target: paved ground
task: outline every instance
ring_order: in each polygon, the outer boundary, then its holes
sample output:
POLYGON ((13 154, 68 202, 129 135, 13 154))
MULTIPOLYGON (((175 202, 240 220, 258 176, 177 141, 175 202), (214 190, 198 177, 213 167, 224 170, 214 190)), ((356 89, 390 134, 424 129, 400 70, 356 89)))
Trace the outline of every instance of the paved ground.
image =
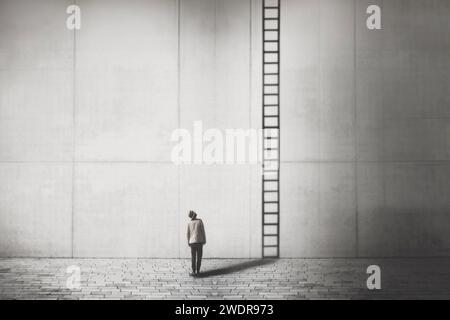
POLYGON ((161 259, 0 259, 0 299, 397 299, 401 298, 410 299, 418 298, 427 299, 450 299, 450 259, 393 259, 375 260, 353 259, 285 259, 269 261, 258 260, 213 259, 204 261, 204 275, 199 278, 188 277, 189 260, 161 259), (379 265, 382 273, 381 284, 383 289, 376 291, 369 291, 366 286, 367 275, 366 270, 368 266, 374 264, 379 265), (80 268, 80 287, 69 289, 66 284, 77 286, 76 273, 67 273, 69 266, 76 266, 80 268))

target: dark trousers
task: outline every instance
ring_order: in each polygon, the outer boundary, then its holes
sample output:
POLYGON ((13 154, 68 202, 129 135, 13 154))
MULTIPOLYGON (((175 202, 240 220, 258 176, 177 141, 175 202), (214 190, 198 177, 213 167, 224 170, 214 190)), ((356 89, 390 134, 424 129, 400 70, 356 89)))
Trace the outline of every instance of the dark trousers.
POLYGON ((192 269, 195 274, 195 272, 199 273, 200 271, 201 265, 203 244, 199 243, 194 243, 196 244, 190 244, 191 249, 192 263, 192 269))

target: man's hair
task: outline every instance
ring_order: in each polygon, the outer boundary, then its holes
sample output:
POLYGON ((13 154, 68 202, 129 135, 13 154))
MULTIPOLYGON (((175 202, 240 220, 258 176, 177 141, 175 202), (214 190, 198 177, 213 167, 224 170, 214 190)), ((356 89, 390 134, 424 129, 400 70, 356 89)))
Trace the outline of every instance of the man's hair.
POLYGON ((191 217, 191 219, 198 215, 195 213, 197 212, 195 212, 191 210, 190 212, 189 210, 189 215, 188 215, 190 219, 191 217))

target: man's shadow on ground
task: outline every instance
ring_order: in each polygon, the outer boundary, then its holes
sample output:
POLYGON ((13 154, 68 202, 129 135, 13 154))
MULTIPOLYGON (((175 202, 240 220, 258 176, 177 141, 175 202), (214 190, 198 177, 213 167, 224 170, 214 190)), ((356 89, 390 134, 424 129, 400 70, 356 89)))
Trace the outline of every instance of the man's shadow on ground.
POLYGON ((234 264, 233 265, 217 269, 205 271, 206 272, 202 272, 196 277, 201 278, 228 274, 241 271, 248 269, 270 264, 274 263, 277 259, 260 259, 256 260, 253 260, 245 262, 234 264))

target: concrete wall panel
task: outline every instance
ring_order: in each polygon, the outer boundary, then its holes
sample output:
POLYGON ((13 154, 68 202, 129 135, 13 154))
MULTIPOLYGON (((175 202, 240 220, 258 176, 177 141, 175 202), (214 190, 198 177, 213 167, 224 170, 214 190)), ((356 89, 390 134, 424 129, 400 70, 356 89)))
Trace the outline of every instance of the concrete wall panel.
MULTIPOLYGON (((212 128, 221 130, 224 134, 226 129, 249 129, 252 125, 251 87, 252 87, 250 58, 251 52, 251 1, 223 1, 189 0, 181 2, 181 31, 180 35, 181 83, 180 91, 181 113, 181 127, 192 131, 194 121, 202 121, 204 130, 212 128)), ((256 211, 257 201, 251 199, 250 191, 256 188, 251 181, 252 177, 258 181, 259 176, 251 166, 217 165, 182 166, 180 198, 181 204, 181 256, 189 257, 189 249, 186 244, 186 236, 187 214, 189 210, 197 211, 200 217, 204 218, 208 241, 204 253, 205 257, 232 257, 249 258, 257 249, 251 249, 250 242, 255 241, 253 229, 249 226, 251 221, 259 221, 260 211, 256 211)))
MULTIPOLYGON (((449 54, 448 37, 443 39, 442 30, 448 30, 449 4, 444 1, 391 1, 383 3, 383 30, 376 32, 358 29, 358 118, 359 133, 358 154, 361 160, 385 160, 380 162, 358 164, 358 198, 360 254, 364 256, 387 256, 442 255, 449 250, 445 235, 450 229, 444 214, 448 204, 441 193, 448 188, 443 181, 448 173, 446 164, 449 158, 448 119, 445 106, 448 100, 446 89, 449 83, 448 78, 443 74, 448 73, 448 59, 441 58, 449 54)), ((364 9, 365 4, 361 2, 359 11, 364 9)), ((362 18, 358 25, 363 26, 362 18)))
POLYGON ((387 160, 448 160, 449 153, 448 128, 449 127, 447 113, 444 106, 448 104, 448 93, 446 89, 449 83, 448 74, 450 67, 447 57, 450 52, 448 39, 443 37, 442 30, 448 30, 448 15, 450 11, 448 2, 442 1, 432 1, 426 4, 420 1, 391 1, 385 3, 384 12, 385 29, 383 35, 383 78, 384 86, 383 97, 384 111, 388 118, 385 124, 385 156, 387 160))
POLYGON ((320 119, 320 160, 354 160, 355 153, 354 94, 354 54, 354 0, 320 0, 320 49, 318 53, 320 57, 320 101, 319 105, 320 119))
POLYGON ((370 5, 378 5, 381 9, 382 5, 382 1, 376 1, 365 0, 356 2, 356 27, 355 42, 356 54, 355 58, 356 68, 355 74, 356 80, 355 94, 356 106, 355 110, 356 128, 356 137, 357 143, 356 147, 357 159, 361 161, 374 161, 383 159, 384 139, 384 124, 385 114, 383 109, 383 105, 385 86, 383 80, 383 36, 386 29, 376 30, 369 30, 367 27, 367 20, 369 16, 366 11, 370 5))
MULTIPOLYGON (((250 72, 251 76, 250 115, 250 128, 259 129, 262 127, 262 98, 261 94, 262 82, 262 63, 258 63, 262 61, 262 22, 261 18, 262 14, 262 8, 259 0, 251 0, 251 44, 250 49, 251 49, 250 72)), ((250 213, 250 258, 260 258, 262 250, 261 246, 262 232, 262 205, 261 201, 262 187, 262 168, 261 163, 250 165, 250 213)))
POLYGON ((281 124, 283 137, 281 141, 281 158, 285 161, 316 160, 320 158, 320 109, 320 57, 318 53, 320 49, 320 2, 312 0, 308 1, 290 1, 283 1, 281 14, 282 18, 281 33, 282 44, 281 51, 281 106, 281 124))
POLYGON ((445 255, 449 247, 449 242, 446 235, 450 226, 446 217, 450 204, 443 191, 448 187, 449 165, 435 165, 431 163, 413 164, 402 164, 361 164, 358 169, 358 178, 360 219, 360 255, 365 256, 434 256, 445 255))
POLYGON ((76 164, 74 230, 74 257, 156 257, 173 258, 178 257, 178 204, 177 171, 172 164, 149 164, 117 163, 103 164, 76 164))
POLYGON ((12 69, 8 70, 0 70, 0 160, 5 161, 66 161, 72 159, 72 131, 73 127, 72 112, 72 72, 62 70, 25 70, 12 69))
POLYGON ((59 161, 71 159, 72 149, 72 98, 73 34, 65 28, 66 8, 71 1, 7 1, 0 2, 0 161, 59 161))
POLYGON ((355 250, 355 203, 354 194, 355 190, 353 165, 343 164, 290 163, 282 164, 281 182, 281 206, 282 210, 281 223, 281 257, 335 257, 354 256, 355 250))
POLYGON ((70 0, 42 0, 38 1, 28 0, 2 0, 0 4, 0 69, 43 70, 72 70, 73 66, 73 32, 69 31, 65 26, 67 16, 66 8, 74 2, 70 0))
POLYGON ((128 1, 116 0, 114 1, 80 1, 79 5, 83 8, 82 28, 76 35, 77 56, 76 61, 77 97, 76 110, 76 155, 78 160, 163 161, 170 160, 171 144, 170 140, 171 132, 177 128, 177 80, 178 28, 177 1, 157 0, 148 1, 138 0, 128 1))
POLYGON ((194 121, 201 120, 206 127, 223 129, 228 128, 249 128, 250 124, 249 114, 251 81, 250 74, 250 2, 237 0, 227 1, 189 0, 181 2, 181 32, 180 37, 181 53, 181 121, 182 127, 191 128, 194 121))
POLYGON ((250 244, 251 234, 259 229, 250 225, 251 218, 250 213, 250 167, 246 165, 236 166, 200 166, 194 165, 182 167, 180 200, 181 224, 181 251, 183 257, 189 257, 190 252, 187 246, 186 232, 188 220, 187 215, 190 210, 195 210, 204 222, 207 235, 207 245, 204 251, 204 257, 237 258, 248 258, 250 254, 250 244))
POLYGON ((71 182, 72 174, 72 166, 67 164, 19 163, 1 163, 0 171, 0 256, 5 257, 9 256, 32 257, 71 257, 71 250, 72 186, 71 182))

